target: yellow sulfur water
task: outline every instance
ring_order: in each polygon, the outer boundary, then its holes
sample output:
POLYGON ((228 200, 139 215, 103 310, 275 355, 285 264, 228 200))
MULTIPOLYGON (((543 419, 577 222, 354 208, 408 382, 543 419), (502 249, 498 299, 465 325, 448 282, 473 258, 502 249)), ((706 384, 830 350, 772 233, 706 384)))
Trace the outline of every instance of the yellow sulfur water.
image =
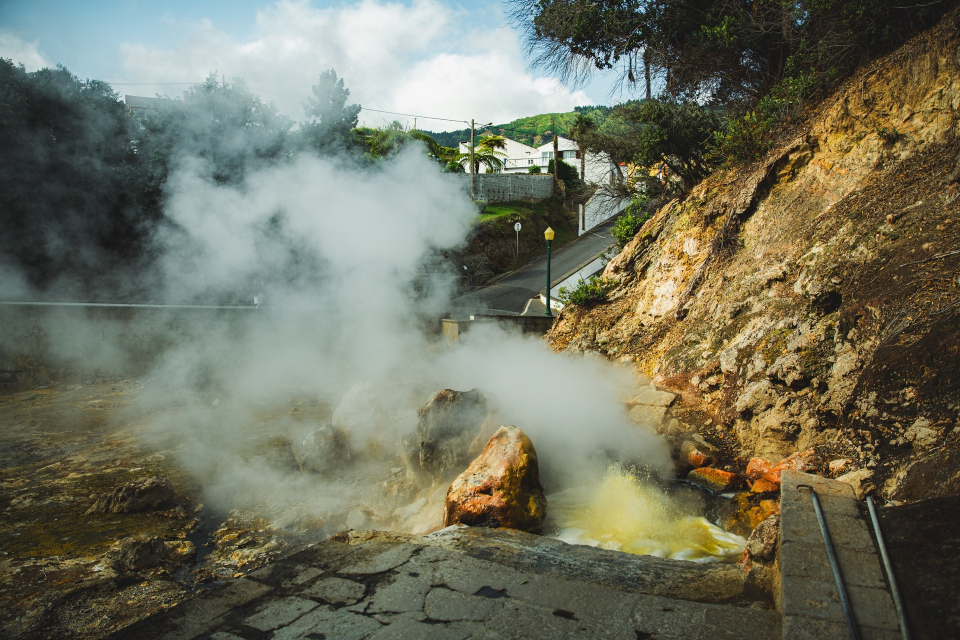
POLYGON ((611 466, 598 486, 570 489, 548 496, 548 524, 555 530, 554 537, 572 544, 582 544, 634 554, 704 562, 736 559, 744 549, 745 539, 725 531, 687 509, 682 508, 676 499, 654 486, 644 483, 619 466, 611 466))

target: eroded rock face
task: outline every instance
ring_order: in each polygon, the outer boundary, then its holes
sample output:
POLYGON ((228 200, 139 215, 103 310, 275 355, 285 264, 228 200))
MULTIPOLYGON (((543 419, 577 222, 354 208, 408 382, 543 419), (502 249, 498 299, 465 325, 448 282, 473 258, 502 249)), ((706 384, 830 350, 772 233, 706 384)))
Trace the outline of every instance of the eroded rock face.
POLYGON ((532 442, 521 429, 511 426, 502 426, 487 443, 482 453, 451 485, 446 496, 444 514, 444 526, 459 523, 471 526, 504 527, 535 533, 541 531, 546 515, 546 499, 540 481, 537 455, 532 442))
POLYGON ((133 481, 114 489, 111 493, 102 495, 87 511, 85 515, 111 513, 132 513, 141 511, 170 508, 174 506, 174 490, 170 481, 157 475, 140 480, 133 481))
POLYGON ((463 469, 480 451, 484 441, 492 429, 487 425, 490 414, 487 397, 477 389, 463 392, 445 388, 432 397, 418 412, 417 432, 420 468, 435 477, 449 477, 463 469))

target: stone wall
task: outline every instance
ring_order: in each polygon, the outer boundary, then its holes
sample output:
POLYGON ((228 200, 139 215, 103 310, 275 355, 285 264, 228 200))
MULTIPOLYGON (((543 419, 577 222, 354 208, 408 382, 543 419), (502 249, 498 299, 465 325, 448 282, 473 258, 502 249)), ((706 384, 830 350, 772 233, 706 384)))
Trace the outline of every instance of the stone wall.
MULTIPOLYGON (((481 173, 475 175, 476 185, 476 192, 475 199, 484 200, 490 203, 505 202, 524 200, 543 200, 550 197, 554 190, 554 179, 552 174, 486 174, 481 173)), ((457 174, 457 178, 461 181, 463 188, 469 192, 471 180, 471 174, 457 174)))

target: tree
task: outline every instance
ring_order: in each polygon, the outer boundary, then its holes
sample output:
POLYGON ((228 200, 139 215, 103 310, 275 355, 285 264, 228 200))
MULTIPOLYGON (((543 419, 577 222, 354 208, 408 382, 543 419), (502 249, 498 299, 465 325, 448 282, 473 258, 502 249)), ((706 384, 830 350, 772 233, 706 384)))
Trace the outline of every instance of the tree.
POLYGON ((395 121, 389 125, 379 128, 358 128, 356 132, 361 142, 366 148, 369 156, 378 160, 389 156, 394 155, 411 143, 420 143, 429 157, 439 163, 445 171, 450 170, 449 164, 454 163, 458 156, 457 150, 440 145, 429 135, 418 130, 409 130, 405 128, 399 122, 395 121))
MULTIPOLYGON (((506 149, 506 138, 501 135, 485 135, 480 138, 473 155, 474 166, 473 173, 478 173, 481 165, 485 166, 492 172, 497 172, 503 169, 506 154, 502 150, 506 149)), ((466 143, 468 150, 459 154, 458 159, 459 164, 467 163, 469 165, 471 155, 469 149, 470 143, 466 143)))
POLYGON ((619 69, 624 82, 635 83, 641 77, 659 87, 661 98, 711 100, 734 105, 741 111, 759 100, 785 78, 814 78, 806 87, 810 95, 823 90, 864 61, 894 48, 915 32, 934 23, 948 9, 957 3, 952 0, 899 4, 881 0, 611 0, 508 0, 509 13, 515 25, 525 32, 535 63, 574 80, 586 78, 593 69, 619 69))
POLYGON ((343 79, 338 79, 335 70, 330 69, 321 73, 317 84, 312 87, 313 96, 309 97, 304 105, 305 112, 312 120, 303 126, 304 138, 308 146, 316 150, 323 150, 333 147, 343 148, 349 145, 352 139, 351 132, 357 125, 361 106, 357 104, 346 105, 350 92, 344 85, 343 79))
POLYGON ((597 129, 596 125, 592 118, 582 112, 578 112, 573 125, 570 129, 569 134, 578 145, 581 164, 580 173, 581 178, 585 180, 585 160, 587 152, 593 150, 590 147, 593 136, 597 129))

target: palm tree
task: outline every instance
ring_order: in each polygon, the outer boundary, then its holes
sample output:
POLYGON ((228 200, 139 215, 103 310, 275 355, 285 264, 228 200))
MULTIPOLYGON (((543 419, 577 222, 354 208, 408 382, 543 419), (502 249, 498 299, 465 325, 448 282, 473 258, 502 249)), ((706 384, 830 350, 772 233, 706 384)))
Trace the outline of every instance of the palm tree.
POLYGON ((429 156, 446 167, 457 160, 458 156, 457 150, 440 145, 429 135, 417 130, 407 130, 400 122, 395 121, 384 127, 374 129, 368 128, 360 128, 356 130, 363 144, 367 147, 369 155, 378 159, 398 153, 405 146, 414 140, 423 143, 429 156))
POLYGON ((573 140, 577 142, 581 163, 580 178, 585 181, 585 159, 586 153, 589 147, 589 139, 591 135, 597 131, 597 126, 591 118, 581 113, 578 113, 574 123, 569 130, 569 134, 573 140))
MULTIPOLYGON (((474 167, 473 169, 475 173, 479 173, 479 169, 481 165, 485 165, 492 172, 499 172, 504 166, 504 160, 507 154, 500 150, 506 149, 506 138, 501 135, 487 135, 481 137, 473 154, 474 167)), ((466 144, 468 151, 458 155, 458 161, 461 165, 465 162, 469 165, 471 154, 469 150, 470 145, 466 144)))

